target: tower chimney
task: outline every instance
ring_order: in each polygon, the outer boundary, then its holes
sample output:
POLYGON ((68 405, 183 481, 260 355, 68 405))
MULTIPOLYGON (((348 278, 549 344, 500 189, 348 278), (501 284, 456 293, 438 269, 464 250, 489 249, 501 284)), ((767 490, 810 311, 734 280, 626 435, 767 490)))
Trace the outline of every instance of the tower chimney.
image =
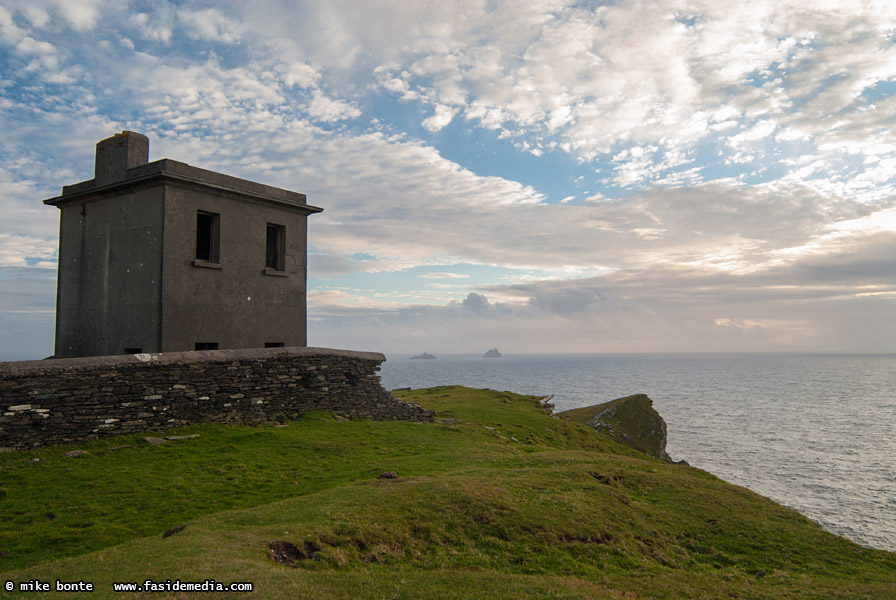
POLYGON ((124 131, 109 138, 99 141, 96 146, 95 179, 96 185, 100 186, 125 180, 127 170, 148 163, 148 151, 149 141, 147 137, 141 134, 129 131, 124 131))

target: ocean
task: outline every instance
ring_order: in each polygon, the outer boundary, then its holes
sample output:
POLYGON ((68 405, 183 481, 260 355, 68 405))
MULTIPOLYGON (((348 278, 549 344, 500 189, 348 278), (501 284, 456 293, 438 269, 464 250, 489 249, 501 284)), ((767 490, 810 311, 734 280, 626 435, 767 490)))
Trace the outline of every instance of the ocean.
POLYGON ((738 484, 797 510, 826 529, 868 547, 896 551, 896 355, 754 354, 603 354, 599 355, 510 355, 496 360, 467 355, 439 355, 437 360, 410 360, 408 355, 389 355, 380 372, 386 389, 456 384, 536 395, 553 395, 556 411, 592 405, 637 393, 646 393, 668 425, 667 451, 674 460, 682 459, 731 483, 738 484))

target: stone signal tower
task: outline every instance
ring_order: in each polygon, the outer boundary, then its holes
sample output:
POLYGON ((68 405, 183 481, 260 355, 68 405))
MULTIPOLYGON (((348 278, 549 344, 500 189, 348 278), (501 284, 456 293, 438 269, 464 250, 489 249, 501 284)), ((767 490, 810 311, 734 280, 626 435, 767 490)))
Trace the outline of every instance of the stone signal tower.
POLYGON ((197 350, 306 345, 307 216, 323 209, 306 204, 306 195, 213 172, 168 159, 148 162, 149 138, 127 130, 96 144, 95 179, 64 187, 61 195, 43 202, 61 209, 55 353, 56 357, 68 357, 197 350))

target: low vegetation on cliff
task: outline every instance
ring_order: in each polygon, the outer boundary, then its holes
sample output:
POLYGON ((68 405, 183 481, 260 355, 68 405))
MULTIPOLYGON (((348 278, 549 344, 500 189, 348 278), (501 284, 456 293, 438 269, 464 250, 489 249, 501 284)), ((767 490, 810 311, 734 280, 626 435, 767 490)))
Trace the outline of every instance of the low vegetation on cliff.
MULTIPOLYGON (((659 460, 624 446, 582 424, 546 415, 537 397, 455 387, 396 392, 404 399, 438 411, 435 423, 341 421, 326 413, 307 413, 296 421, 268 426, 201 425, 172 432, 166 444, 145 443, 135 436, 0 455, 0 581, 92 582, 92 598, 118 598, 112 582, 253 582, 253 598, 319 598, 889 598, 896 587, 896 555, 864 548, 826 532, 800 514, 700 470, 659 460)), ((128 598, 237 598, 251 595, 146 591, 128 598)), ((34 592, 28 598, 60 596, 34 592)))
POLYGON ((664 420, 653 407, 652 401, 646 394, 636 394, 597 405, 564 411, 556 414, 558 418, 580 423, 607 434, 615 441, 651 456, 665 460, 669 459, 665 450, 667 438, 667 426, 664 420))

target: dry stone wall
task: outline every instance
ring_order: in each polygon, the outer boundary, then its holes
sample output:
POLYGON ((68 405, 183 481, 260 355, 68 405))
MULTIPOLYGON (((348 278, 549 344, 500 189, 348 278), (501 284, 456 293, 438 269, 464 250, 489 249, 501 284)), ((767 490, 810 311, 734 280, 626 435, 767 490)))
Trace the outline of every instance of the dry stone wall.
POLYGON ((93 439, 105 436, 163 430, 203 422, 258 423, 289 419, 305 411, 323 410, 351 419, 429 421, 433 415, 419 406, 399 400, 382 388, 377 371, 385 358, 382 354, 315 348, 272 348, 113 356, 0 363, 0 448, 23 448, 93 439))

